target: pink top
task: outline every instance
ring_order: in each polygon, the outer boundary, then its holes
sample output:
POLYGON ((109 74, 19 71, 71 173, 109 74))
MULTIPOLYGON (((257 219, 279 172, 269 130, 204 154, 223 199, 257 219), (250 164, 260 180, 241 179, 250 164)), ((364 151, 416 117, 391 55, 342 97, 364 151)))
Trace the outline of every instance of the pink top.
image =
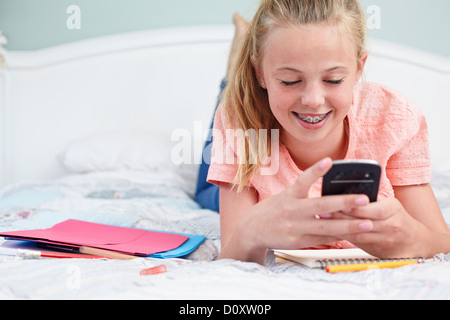
MULTIPOLYGON (((431 182, 431 170, 428 139, 428 129, 426 121, 420 110, 399 93, 387 87, 373 83, 363 83, 355 86, 353 103, 348 114, 349 132, 349 144, 346 159, 372 159, 378 161, 382 168, 382 176, 380 182, 379 197, 394 197, 393 186, 400 186, 424 184, 431 182)), ((279 166, 277 171, 269 175, 257 174, 247 183, 258 191, 260 201, 272 195, 279 193, 294 183, 302 172, 293 161, 286 147, 279 143, 279 166)), ((226 125, 223 113, 223 109, 219 106, 214 122, 214 136, 220 132, 222 137, 214 138, 212 152, 212 158, 207 181, 218 185, 222 182, 233 183, 238 168, 236 153, 232 162, 228 155, 227 161, 221 151, 226 149, 226 125)), ((321 180, 312 186, 309 197, 319 197, 321 193, 321 180)))
MULTIPOLYGON (((420 110, 398 92, 384 86, 373 83, 365 83, 355 86, 353 103, 348 114, 349 132, 349 142, 347 154, 345 159, 372 159, 378 161, 382 168, 379 197, 394 197, 393 186, 402 186, 424 184, 431 182, 431 170, 428 139, 428 129, 426 121, 420 110)), ((220 106, 215 116, 214 127, 215 131, 212 152, 212 158, 207 181, 219 185, 223 182, 228 183, 233 183, 238 168, 236 153, 232 152, 231 156, 222 150, 227 150, 226 134, 227 126, 224 120, 223 110, 220 106)), ((259 201, 278 193, 291 186, 302 173, 292 159, 286 147, 280 143, 278 152, 279 162, 278 170, 269 175, 257 174, 249 180, 248 185, 256 189, 259 195, 259 201)), ((315 249, 340 248, 349 248, 354 246, 345 240, 314 247, 315 249)), ((310 197, 321 197, 321 179, 310 188, 310 197)), ((270 163, 263 168, 271 167, 270 163)))

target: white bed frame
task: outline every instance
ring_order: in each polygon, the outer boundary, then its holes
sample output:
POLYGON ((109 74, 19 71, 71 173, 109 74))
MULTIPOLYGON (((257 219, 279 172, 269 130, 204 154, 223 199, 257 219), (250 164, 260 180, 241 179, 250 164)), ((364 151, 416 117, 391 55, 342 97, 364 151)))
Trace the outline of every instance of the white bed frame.
MULTIPOLYGON (((210 26, 163 29, 121 34, 67 44, 42 50, 25 52, 4 52, 0 59, 6 60, 6 66, 0 69, 0 186, 26 180, 43 180, 52 179, 63 176, 65 172, 55 157, 72 141, 90 134, 115 131, 163 131, 169 133, 176 129, 182 128, 193 132, 196 121, 201 121, 204 133, 208 130, 214 107, 220 81, 225 72, 233 30, 231 26, 210 26)), ((370 56, 366 71, 366 80, 384 83, 402 92, 419 106, 427 116, 430 128, 433 165, 443 167, 450 158, 450 127, 447 122, 450 115, 450 59, 406 47, 373 40, 370 45, 370 56)))

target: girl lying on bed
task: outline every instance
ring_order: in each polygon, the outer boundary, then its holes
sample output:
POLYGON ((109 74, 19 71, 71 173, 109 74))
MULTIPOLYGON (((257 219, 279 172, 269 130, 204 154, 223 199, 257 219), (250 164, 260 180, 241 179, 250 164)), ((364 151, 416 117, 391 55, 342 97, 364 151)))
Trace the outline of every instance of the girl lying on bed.
MULTIPOLYGON (((208 191, 202 191, 204 176, 199 178, 198 201, 209 200, 209 207, 218 210, 219 197, 222 245, 221 257, 264 264, 268 248, 295 249, 309 247, 345 248, 355 245, 378 257, 430 257, 437 253, 450 251, 450 234, 430 185, 431 174, 426 121, 420 111, 401 95, 392 89, 373 83, 359 83, 367 57, 365 49, 366 32, 365 17, 358 0, 263 0, 254 18, 247 28, 246 22, 235 15, 237 43, 242 33, 242 41, 228 76, 229 81, 222 96, 222 102, 217 109, 214 121, 212 157, 207 180, 215 185, 208 191), (365 195, 320 196, 321 178, 332 166, 332 159, 375 159, 383 168, 378 201, 371 204, 365 195), (239 130, 259 134, 256 140, 247 135, 245 148, 239 148, 234 136, 227 133, 239 130), (258 139, 266 132, 277 134, 266 134, 264 139, 258 139)), ((209 168, 206 163, 199 173, 205 175, 209 168)))

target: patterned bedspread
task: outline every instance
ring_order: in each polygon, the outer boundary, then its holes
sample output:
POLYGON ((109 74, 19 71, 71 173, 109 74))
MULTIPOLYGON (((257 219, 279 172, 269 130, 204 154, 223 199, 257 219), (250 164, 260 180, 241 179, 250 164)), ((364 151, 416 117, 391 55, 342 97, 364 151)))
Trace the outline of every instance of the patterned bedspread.
MULTIPOLYGON (((187 169, 183 174, 128 172, 97 173, 73 175, 51 182, 30 182, 13 185, 0 190, 0 231, 7 231, 27 229, 46 228, 70 218, 107 224, 148 229, 205 235, 207 239, 196 251, 183 259, 147 260, 142 258, 131 260, 51 259, 27 259, 16 257, 0 256, 0 299, 450 299, 450 255, 439 254, 427 263, 395 269, 375 270, 352 273, 329 274, 321 270, 311 269, 295 264, 275 261, 273 255, 269 255, 267 266, 228 260, 217 260, 220 246, 219 216, 215 212, 201 209, 192 199, 195 175, 187 169), (168 271, 159 275, 141 276, 140 270, 165 263, 168 271)), ((433 185, 446 219, 450 222, 450 175, 442 173, 434 176, 433 185)))

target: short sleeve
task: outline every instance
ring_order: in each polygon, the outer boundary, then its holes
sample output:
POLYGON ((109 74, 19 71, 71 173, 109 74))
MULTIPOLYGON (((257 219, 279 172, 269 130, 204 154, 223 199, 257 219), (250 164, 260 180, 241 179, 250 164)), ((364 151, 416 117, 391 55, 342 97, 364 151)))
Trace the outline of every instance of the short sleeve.
POLYGON ((207 181, 213 184, 218 185, 225 183, 233 184, 238 170, 237 157, 233 147, 227 143, 226 135, 227 127, 224 114, 223 106, 220 104, 215 113, 213 130, 212 135, 213 143, 212 141, 211 157, 211 161, 208 174, 207 181))
POLYGON ((401 186, 425 184, 430 183, 431 179, 431 166, 429 146, 428 127, 425 117, 420 110, 413 105, 409 104, 405 109, 406 115, 405 121, 401 124, 397 124, 397 130, 398 134, 401 139, 398 150, 391 156, 386 165, 386 174, 393 186, 401 186))

